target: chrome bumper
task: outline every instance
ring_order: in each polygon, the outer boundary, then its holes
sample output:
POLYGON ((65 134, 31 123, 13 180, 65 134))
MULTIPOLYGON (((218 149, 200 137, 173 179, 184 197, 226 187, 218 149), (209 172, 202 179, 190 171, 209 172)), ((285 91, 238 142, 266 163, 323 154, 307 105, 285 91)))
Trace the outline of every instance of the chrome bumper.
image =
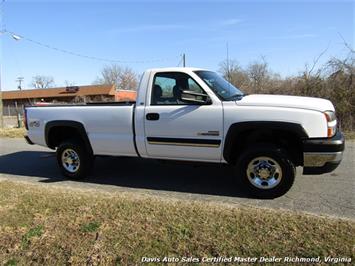
POLYGON ((336 163, 341 161, 343 157, 343 152, 341 151, 339 152, 327 152, 329 153, 321 152, 304 152, 304 167, 322 167, 327 163, 336 163))
POLYGON ((303 174, 320 174, 327 173, 331 172, 337 168, 341 162, 343 157, 343 152, 345 148, 345 140, 343 135, 339 130, 336 135, 331 138, 315 139, 310 139, 304 140, 303 145, 303 174))

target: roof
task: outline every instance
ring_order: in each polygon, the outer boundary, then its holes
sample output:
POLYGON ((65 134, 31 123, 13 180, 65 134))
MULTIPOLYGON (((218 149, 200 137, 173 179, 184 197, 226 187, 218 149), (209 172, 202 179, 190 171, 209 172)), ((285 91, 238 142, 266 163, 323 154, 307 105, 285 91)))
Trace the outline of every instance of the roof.
POLYGON ((57 88, 37 89, 26 90, 18 91, 20 90, 12 91, 2 91, 2 100, 24 99, 45 98, 73 97, 78 96, 101 95, 115 95, 115 89, 114 85, 90 85, 88 86, 84 86, 62 87, 57 88))
POLYGON ((116 91, 115 97, 115 101, 136 101, 136 91, 128 90, 118 90, 120 91, 116 91))
POLYGON ((206 70, 206 69, 191 67, 168 67, 164 68, 155 68, 149 69, 146 71, 159 72, 186 72, 202 70, 206 70))

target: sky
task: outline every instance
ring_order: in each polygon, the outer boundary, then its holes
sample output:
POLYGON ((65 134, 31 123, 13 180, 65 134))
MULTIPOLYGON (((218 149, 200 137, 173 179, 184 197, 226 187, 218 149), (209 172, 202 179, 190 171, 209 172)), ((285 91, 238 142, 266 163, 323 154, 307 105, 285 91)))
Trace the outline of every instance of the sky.
POLYGON ((186 66, 199 67, 218 71, 219 65, 227 56, 227 42, 229 49, 229 58, 238 61, 243 68, 262 57, 267 61, 271 70, 285 76, 297 75, 307 64, 311 64, 319 54, 326 50, 318 64, 322 64, 332 57, 345 57, 349 51, 344 45, 344 40, 353 48, 355 27, 354 14, 355 8, 354 1, 222 1, 75 1, 30 1, 0 0, 3 30, 14 33, 22 39, 16 40, 8 33, 0 34, 1 50, 1 78, 2 90, 15 90, 17 86, 16 78, 24 77, 23 88, 31 88, 32 77, 36 75, 53 76, 56 86, 65 86, 66 81, 76 85, 92 84, 100 74, 101 69, 112 62, 90 58, 82 57, 56 50, 55 48, 86 56, 117 61, 119 65, 131 68, 139 74, 147 68, 181 66, 181 54, 186 53, 186 66))

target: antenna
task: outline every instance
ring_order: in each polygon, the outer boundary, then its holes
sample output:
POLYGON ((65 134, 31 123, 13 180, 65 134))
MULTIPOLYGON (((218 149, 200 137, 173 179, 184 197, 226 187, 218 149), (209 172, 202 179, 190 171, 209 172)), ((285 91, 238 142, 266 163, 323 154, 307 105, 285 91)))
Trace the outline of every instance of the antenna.
POLYGON ((186 67, 186 56, 184 52, 182 55, 183 67, 186 67))

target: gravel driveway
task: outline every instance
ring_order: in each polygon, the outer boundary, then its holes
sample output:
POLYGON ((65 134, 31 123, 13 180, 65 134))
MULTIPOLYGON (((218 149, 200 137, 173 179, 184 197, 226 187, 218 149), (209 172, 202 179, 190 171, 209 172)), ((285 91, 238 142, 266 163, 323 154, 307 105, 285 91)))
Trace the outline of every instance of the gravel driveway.
POLYGON ((154 160, 146 160, 134 158, 101 157, 96 159, 94 171, 90 177, 81 182, 68 181, 61 176, 56 165, 55 154, 51 150, 37 146, 27 145, 23 139, 12 139, 0 138, 0 180, 17 180, 35 183, 45 183, 49 186, 66 186, 82 188, 92 188, 105 191, 130 191, 155 195, 164 197, 242 205, 247 205, 277 209, 281 208, 301 212, 313 213, 319 215, 327 215, 355 219, 355 141, 347 141, 345 154, 342 164, 332 173, 316 176, 304 176, 300 174, 302 169, 298 168, 298 174, 294 185, 290 191, 282 197, 271 200, 258 200, 248 198, 233 179, 231 168, 223 166, 197 166, 183 164, 158 162, 154 160))

